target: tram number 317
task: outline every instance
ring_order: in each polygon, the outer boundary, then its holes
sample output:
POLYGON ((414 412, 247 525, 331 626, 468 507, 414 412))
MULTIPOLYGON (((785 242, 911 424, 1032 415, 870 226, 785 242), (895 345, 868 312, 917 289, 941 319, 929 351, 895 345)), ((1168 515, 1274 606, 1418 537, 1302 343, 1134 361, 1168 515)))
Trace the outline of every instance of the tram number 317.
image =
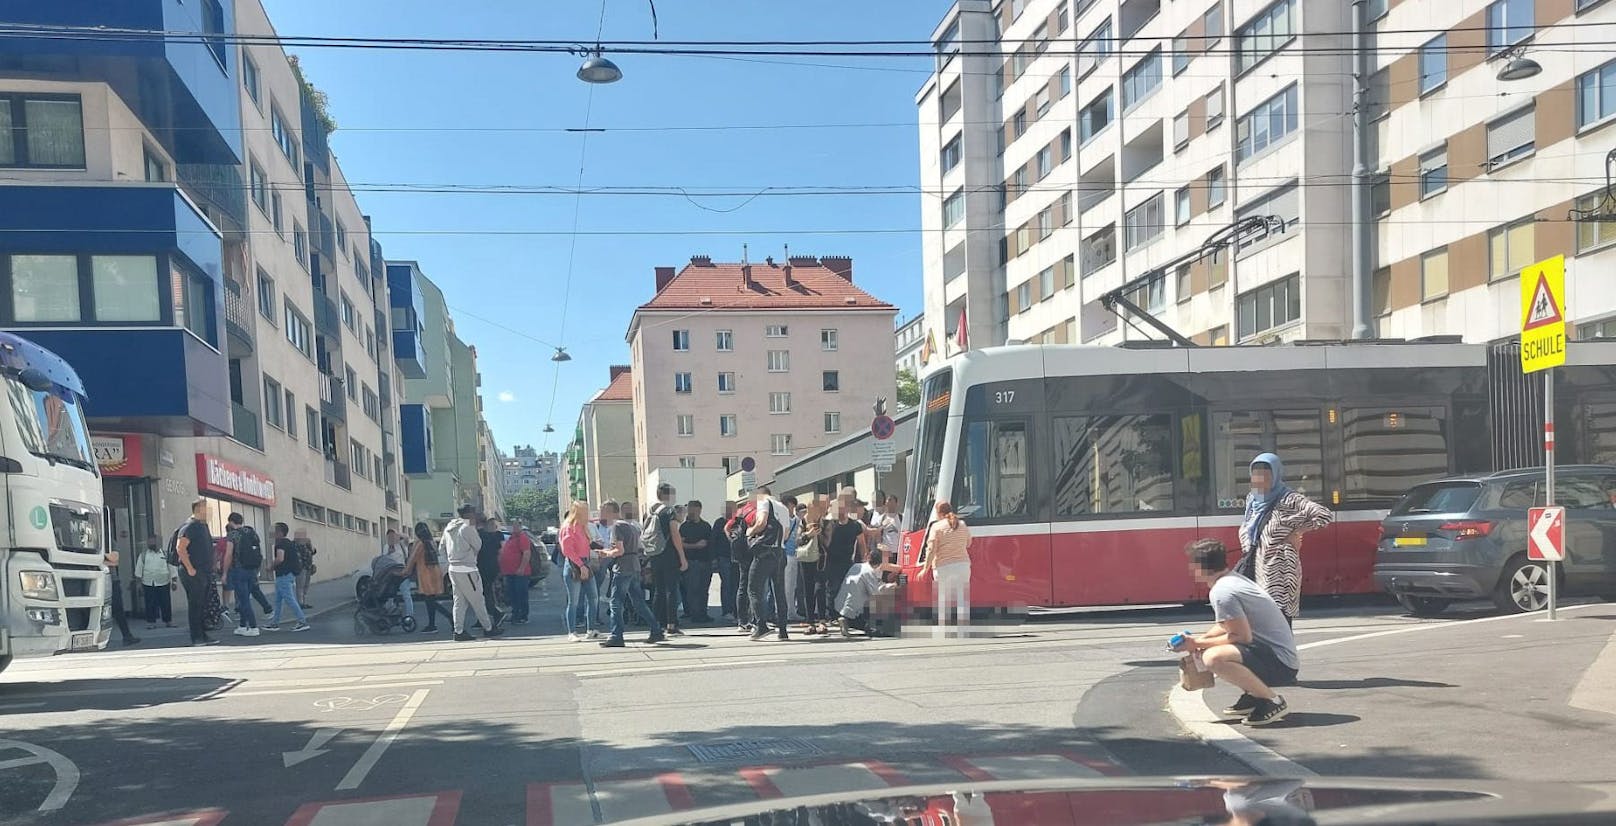
POLYGON ((996 404, 1009 404, 1014 402, 1015 394, 1015 390, 1000 390, 994 392, 994 400, 996 404))

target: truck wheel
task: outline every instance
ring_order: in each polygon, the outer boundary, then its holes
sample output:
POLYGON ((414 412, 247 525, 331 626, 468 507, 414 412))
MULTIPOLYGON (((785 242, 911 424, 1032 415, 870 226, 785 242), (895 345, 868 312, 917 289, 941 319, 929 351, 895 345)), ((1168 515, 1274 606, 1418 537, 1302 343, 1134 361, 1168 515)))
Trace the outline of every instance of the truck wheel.
POLYGON ((1492 595, 1493 602, 1500 611, 1511 613, 1520 613, 1543 610, 1547 605, 1549 571, 1546 563, 1530 560, 1524 555, 1518 555, 1510 560, 1492 595))
POLYGON ((1396 598, 1400 605, 1410 614, 1417 617, 1434 617, 1442 614, 1451 603, 1451 600, 1443 598, 1400 595, 1396 598))

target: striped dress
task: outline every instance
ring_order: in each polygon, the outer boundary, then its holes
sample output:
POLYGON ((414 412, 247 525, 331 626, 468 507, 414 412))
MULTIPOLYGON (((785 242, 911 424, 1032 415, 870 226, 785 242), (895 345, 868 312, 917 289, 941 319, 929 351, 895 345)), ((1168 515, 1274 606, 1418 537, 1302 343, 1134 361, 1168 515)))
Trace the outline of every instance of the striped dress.
MULTIPOLYGON (((1264 527, 1255 558, 1256 581, 1277 603, 1286 617, 1294 619, 1299 613, 1302 580, 1300 556, 1293 537, 1297 531, 1312 530, 1329 525, 1335 516, 1331 510, 1310 500, 1293 488, 1275 504, 1273 514, 1264 527)), ((1243 554, 1253 554, 1248 538, 1250 518, 1241 527, 1239 536, 1243 554)))

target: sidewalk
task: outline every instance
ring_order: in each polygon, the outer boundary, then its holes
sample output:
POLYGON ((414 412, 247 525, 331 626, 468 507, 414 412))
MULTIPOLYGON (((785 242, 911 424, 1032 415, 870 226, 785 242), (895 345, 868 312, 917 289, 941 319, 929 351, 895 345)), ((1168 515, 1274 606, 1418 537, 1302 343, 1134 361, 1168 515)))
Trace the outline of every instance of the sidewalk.
POLYGON ((1478 778, 1523 780, 1610 781, 1612 745, 1616 740, 1616 603, 1571 606, 1552 624, 1540 614, 1460 620, 1309 642, 1303 640, 1299 685, 1281 690, 1292 710, 1283 722, 1263 729, 1227 722, 1211 711, 1231 703, 1239 691, 1223 683, 1203 693, 1174 692, 1168 706, 1183 726, 1263 773, 1374 776, 1409 778, 1478 778))
MULTIPOLYGON (((129 616, 128 621, 131 632, 142 641, 136 648, 168 647, 189 645, 188 618, 189 604, 182 589, 172 593, 174 628, 165 628, 160 619, 156 628, 148 630, 144 616, 129 616)), ((351 607, 355 601, 355 575, 311 583, 307 597, 308 603, 314 607, 305 611, 311 623, 317 622, 317 618, 351 607)), ((124 649, 115 626, 106 650, 110 652, 124 649)), ((274 593, 273 583, 263 583, 265 596, 273 601, 274 593)), ((233 596, 225 603, 234 616, 235 610, 233 596)), ((231 629, 225 628, 220 633, 229 634, 231 629)), ((260 623, 268 621, 260 616, 260 623)), ((261 607, 255 604, 255 612, 261 607)))

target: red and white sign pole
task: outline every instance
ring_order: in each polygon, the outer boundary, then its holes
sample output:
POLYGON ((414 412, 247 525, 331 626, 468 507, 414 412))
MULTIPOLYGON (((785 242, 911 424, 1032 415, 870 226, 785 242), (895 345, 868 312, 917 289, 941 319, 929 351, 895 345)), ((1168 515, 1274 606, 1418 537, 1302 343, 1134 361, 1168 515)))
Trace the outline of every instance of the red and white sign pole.
MULTIPOLYGON (((1554 412, 1554 371, 1551 367, 1543 370, 1545 415, 1544 431, 1545 469, 1545 504, 1551 508, 1556 505, 1555 494, 1555 435, 1554 412)), ((1547 562, 1548 574, 1548 595, 1547 618, 1552 621, 1557 619, 1558 584, 1558 562, 1552 559, 1547 562)))

